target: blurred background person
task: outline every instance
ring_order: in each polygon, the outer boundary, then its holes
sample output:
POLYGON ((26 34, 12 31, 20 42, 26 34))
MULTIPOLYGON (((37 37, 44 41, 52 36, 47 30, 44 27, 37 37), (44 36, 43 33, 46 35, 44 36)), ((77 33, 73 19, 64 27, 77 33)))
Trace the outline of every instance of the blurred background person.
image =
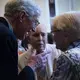
POLYGON ((18 46, 18 55, 22 54, 25 50, 25 49, 22 45, 22 40, 18 39, 17 38, 18 46))
POLYGON ((47 37, 48 41, 49 44, 53 44, 54 42, 53 36, 55 36, 51 33, 47 33, 47 37))

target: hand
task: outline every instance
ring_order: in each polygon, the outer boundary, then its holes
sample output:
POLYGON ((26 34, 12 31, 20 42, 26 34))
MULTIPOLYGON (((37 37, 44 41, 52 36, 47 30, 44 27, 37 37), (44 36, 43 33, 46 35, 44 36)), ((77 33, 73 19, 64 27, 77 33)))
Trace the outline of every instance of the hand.
POLYGON ((29 66, 34 70, 38 68, 42 68, 46 66, 47 58, 47 56, 50 54, 46 53, 42 53, 34 56, 31 56, 28 61, 28 66, 29 66))

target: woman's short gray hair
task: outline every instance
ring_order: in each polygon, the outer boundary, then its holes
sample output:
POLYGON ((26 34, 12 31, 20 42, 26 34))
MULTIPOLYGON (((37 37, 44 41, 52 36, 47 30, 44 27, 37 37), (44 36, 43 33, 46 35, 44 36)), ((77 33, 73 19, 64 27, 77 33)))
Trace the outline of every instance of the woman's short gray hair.
POLYGON ((24 0, 12 0, 8 2, 7 3, 5 6, 5 12, 4 16, 5 16, 11 17, 16 14, 16 12, 21 11, 25 11, 27 15, 31 17, 36 16, 34 17, 39 17, 41 13, 41 11, 39 7, 39 6, 36 5, 30 1, 26 0, 28 1, 24 0))

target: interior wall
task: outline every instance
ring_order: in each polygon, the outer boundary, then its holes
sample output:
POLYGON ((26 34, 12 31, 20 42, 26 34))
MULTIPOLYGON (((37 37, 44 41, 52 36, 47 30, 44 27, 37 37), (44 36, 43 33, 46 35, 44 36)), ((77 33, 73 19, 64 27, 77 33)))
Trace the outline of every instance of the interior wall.
POLYGON ((47 27, 47 32, 50 32, 50 28, 51 30, 50 25, 50 19, 49 6, 49 0, 34 0, 36 4, 38 4, 40 6, 41 10, 41 14, 40 19, 39 19, 41 23, 45 24, 47 27))
POLYGON ((80 0, 55 0, 55 5, 56 15, 63 14, 61 13, 72 11, 80 11, 80 0))
POLYGON ((0 16, 3 16, 4 14, 4 7, 7 1, 10 1, 8 0, 0 0, 0 16))
POLYGON ((73 0, 72 7, 73 5, 73 10, 80 11, 80 0, 73 0))
MULTIPOLYGON (((55 0, 55 9, 56 15, 58 15, 64 12, 73 11, 80 11, 80 0, 55 0)), ((40 6, 42 11, 40 19, 40 22, 46 25, 47 27, 47 32, 50 32, 50 19, 49 6, 49 0, 33 0, 31 1, 36 1, 34 2, 40 6)), ((3 16, 4 14, 4 7, 7 1, 10 1, 8 0, 0 0, 0 16, 3 16)))

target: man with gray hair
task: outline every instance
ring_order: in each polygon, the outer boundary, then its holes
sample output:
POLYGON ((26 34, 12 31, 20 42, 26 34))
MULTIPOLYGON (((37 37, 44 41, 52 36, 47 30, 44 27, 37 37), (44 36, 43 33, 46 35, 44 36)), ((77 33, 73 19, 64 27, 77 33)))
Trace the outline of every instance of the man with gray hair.
POLYGON ((9 23, 12 25, 13 29, 14 32, 17 37, 17 38, 22 39, 25 32, 29 32, 30 30, 34 30, 36 26, 38 23, 38 18, 40 15, 40 11, 37 5, 33 4, 29 1, 19 0, 11 0, 13 1, 9 1, 5 6, 5 12, 4 16, 8 19, 9 23))
MULTIPOLYGON (((10 0, 5 6, 5 10, 4 14, 5 18, 1 17, 0 18, 0 38, 1 36, 0 41, 0 53, 3 53, 1 54, 0 63, 0 71, 1 75, 0 78, 3 80, 5 80, 6 77, 6 80, 16 80, 18 75, 18 69, 17 64, 18 66, 18 62, 17 59, 18 61, 17 45, 17 41, 16 39, 17 38, 18 39, 23 39, 25 33, 31 31, 35 31, 35 28, 39 22, 38 23, 38 18, 40 15, 40 9, 38 8, 39 7, 29 1, 21 0, 10 0), (15 35, 17 37, 15 38, 15 35)), ((28 80, 30 80, 29 78, 28 80)))

